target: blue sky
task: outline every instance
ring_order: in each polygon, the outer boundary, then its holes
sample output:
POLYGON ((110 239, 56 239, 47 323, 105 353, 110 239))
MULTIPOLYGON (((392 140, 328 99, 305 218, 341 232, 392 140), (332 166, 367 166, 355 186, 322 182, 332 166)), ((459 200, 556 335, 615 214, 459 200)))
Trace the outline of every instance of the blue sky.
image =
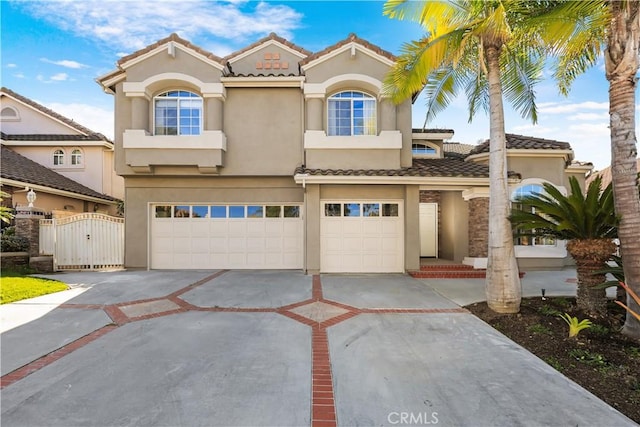
MULTIPOLYGON (((259 2, 239 0, 218 2, 200 0, 174 1, 97 1, 89 0, 65 1, 1 0, 1 84, 93 129, 113 138, 113 98, 102 91, 94 79, 113 70, 118 59, 174 32, 221 57, 273 32, 311 51, 317 51, 347 37, 351 32, 393 53, 399 53, 402 43, 420 37, 421 29, 416 24, 391 20, 382 15, 383 1, 330 1, 259 2)), ((608 87, 601 62, 576 81, 569 97, 560 96, 553 82, 548 78, 536 87, 539 118, 537 126, 521 118, 506 105, 506 128, 507 132, 571 142, 578 160, 593 162, 597 170, 608 166, 610 159, 608 120, 608 87)), ((459 97, 428 126, 455 129, 454 141, 472 144, 489 137, 488 117, 481 113, 469 125, 466 99, 459 97)), ((414 105, 413 127, 422 127, 425 112, 424 99, 418 99, 414 105)))

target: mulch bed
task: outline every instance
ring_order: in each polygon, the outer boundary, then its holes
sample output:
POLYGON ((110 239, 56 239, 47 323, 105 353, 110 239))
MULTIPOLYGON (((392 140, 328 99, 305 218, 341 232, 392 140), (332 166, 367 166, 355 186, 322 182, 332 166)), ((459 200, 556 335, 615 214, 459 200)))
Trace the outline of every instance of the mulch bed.
POLYGON ((470 305, 465 308, 517 343, 521 345, 569 378, 574 381, 636 422, 640 423, 640 343, 629 340, 619 333, 624 322, 625 311, 620 307, 610 302, 607 317, 602 319, 591 319, 595 325, 579 333, 577 338, 568 338, 568 326, 557 314, 567 313, 581 320, 589 317, 575 308, 575 298, 547 297, 545 301, 538 297, 523 299, 520 313, 507 315, 496 313, 490 310, 485 302, 470 305))

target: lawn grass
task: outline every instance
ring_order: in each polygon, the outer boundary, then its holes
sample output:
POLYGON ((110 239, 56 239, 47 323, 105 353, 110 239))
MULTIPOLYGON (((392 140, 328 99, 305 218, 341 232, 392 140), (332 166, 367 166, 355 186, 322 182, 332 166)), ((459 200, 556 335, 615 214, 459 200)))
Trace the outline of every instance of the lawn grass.
POLYGON ((67 285, 59 281, 40 278, 26 275, 22 273, 9 271, 2 271, 0 279, 0 304, 5 304, 39 296, 57 292, 68 289, 67 285))

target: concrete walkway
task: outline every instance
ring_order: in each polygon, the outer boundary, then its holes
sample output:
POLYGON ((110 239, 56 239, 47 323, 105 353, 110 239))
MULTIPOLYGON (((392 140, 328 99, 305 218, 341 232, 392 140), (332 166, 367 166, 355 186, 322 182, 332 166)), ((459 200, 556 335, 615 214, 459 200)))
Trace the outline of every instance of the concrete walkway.
MULTIPOLYGON (((109 273, 69 273, 54 276, 75 286, 71 291, 34 300, 1 306, 2 424, 9 426, 141 425, 164 426, 343 426, 398 425, 489 426, 538 425, 626 426, 634 423, 457 305, 465 297, 462 283, 447 285, 431 279, 416 280, 404 275, 335 275, 307 276, 295 271, 215 271, 129 272, 109 273), (30 314, 26 323, 13 319, 18 311, 39 306, 47 307, 40 317, 30 314), (3 326, 7 317, 14 321, 11 328, 3 326), (441 295, 453 292, 453 301, 441 295)), ((468 281, 467 290, 475 295, 476 281, 468 281)), ((549 280, 534 281, 530 278, 532 288, 549 280)))

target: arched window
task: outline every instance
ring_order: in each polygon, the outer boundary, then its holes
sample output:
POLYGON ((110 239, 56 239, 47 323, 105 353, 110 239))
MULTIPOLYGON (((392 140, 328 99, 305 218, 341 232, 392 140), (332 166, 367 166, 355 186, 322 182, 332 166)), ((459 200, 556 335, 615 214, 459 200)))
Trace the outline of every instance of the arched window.
POLYGON ((53 154, 53 165, 56 166, 64 165, 64 161, 65 155, 64 151, 61 149, 56 149, 53 154))
POLYGON ((377 135, 376 110, 376 99, 372 96, 362 92, 356 91, 345 91, 334 94, 328 98, 328 136, 377 135))
POLYGON ((437 149, 429 145, 425 144, 414 143, 413 145, 412 143, 412 154, 417 157, 422 156, 435 156, 437 153, 437 149))
MULTIPOLYGON (((538 184, 526 184, 515 189, 511 195, 512 207, 515 208, 523 209, 524 207, 519 201, 522 197, 537 194, 544 194, 545 192, 543 186, 538 184)), ((535 237, 524 236, 520 237, 516 237, 514 241, 514 245, 529 246, 551 246, 556 244, 556 240, 554 237, 546 236, 537 236, 535 237)), ((535 212, 535 208, 531 207, 527 207, 531 212, 535 212)))
POLYGON ((0 114, 0 118, 4 121, 15 121, 19 120, 19 115, 17 110, 13 107, 8 106, 1 109, 0 114))
POLYGON ((77 166, 82 165, 83 160, 82 156, 82 152, 81 150, 76 148, 72 150, 71 157, 71 165, 77 166))
POLYGON ((202 127, 202 98, 194 93, 186 91, 169 91, 156 96, 154 101, 155 123, 155 135, 200 135, 202 127))

